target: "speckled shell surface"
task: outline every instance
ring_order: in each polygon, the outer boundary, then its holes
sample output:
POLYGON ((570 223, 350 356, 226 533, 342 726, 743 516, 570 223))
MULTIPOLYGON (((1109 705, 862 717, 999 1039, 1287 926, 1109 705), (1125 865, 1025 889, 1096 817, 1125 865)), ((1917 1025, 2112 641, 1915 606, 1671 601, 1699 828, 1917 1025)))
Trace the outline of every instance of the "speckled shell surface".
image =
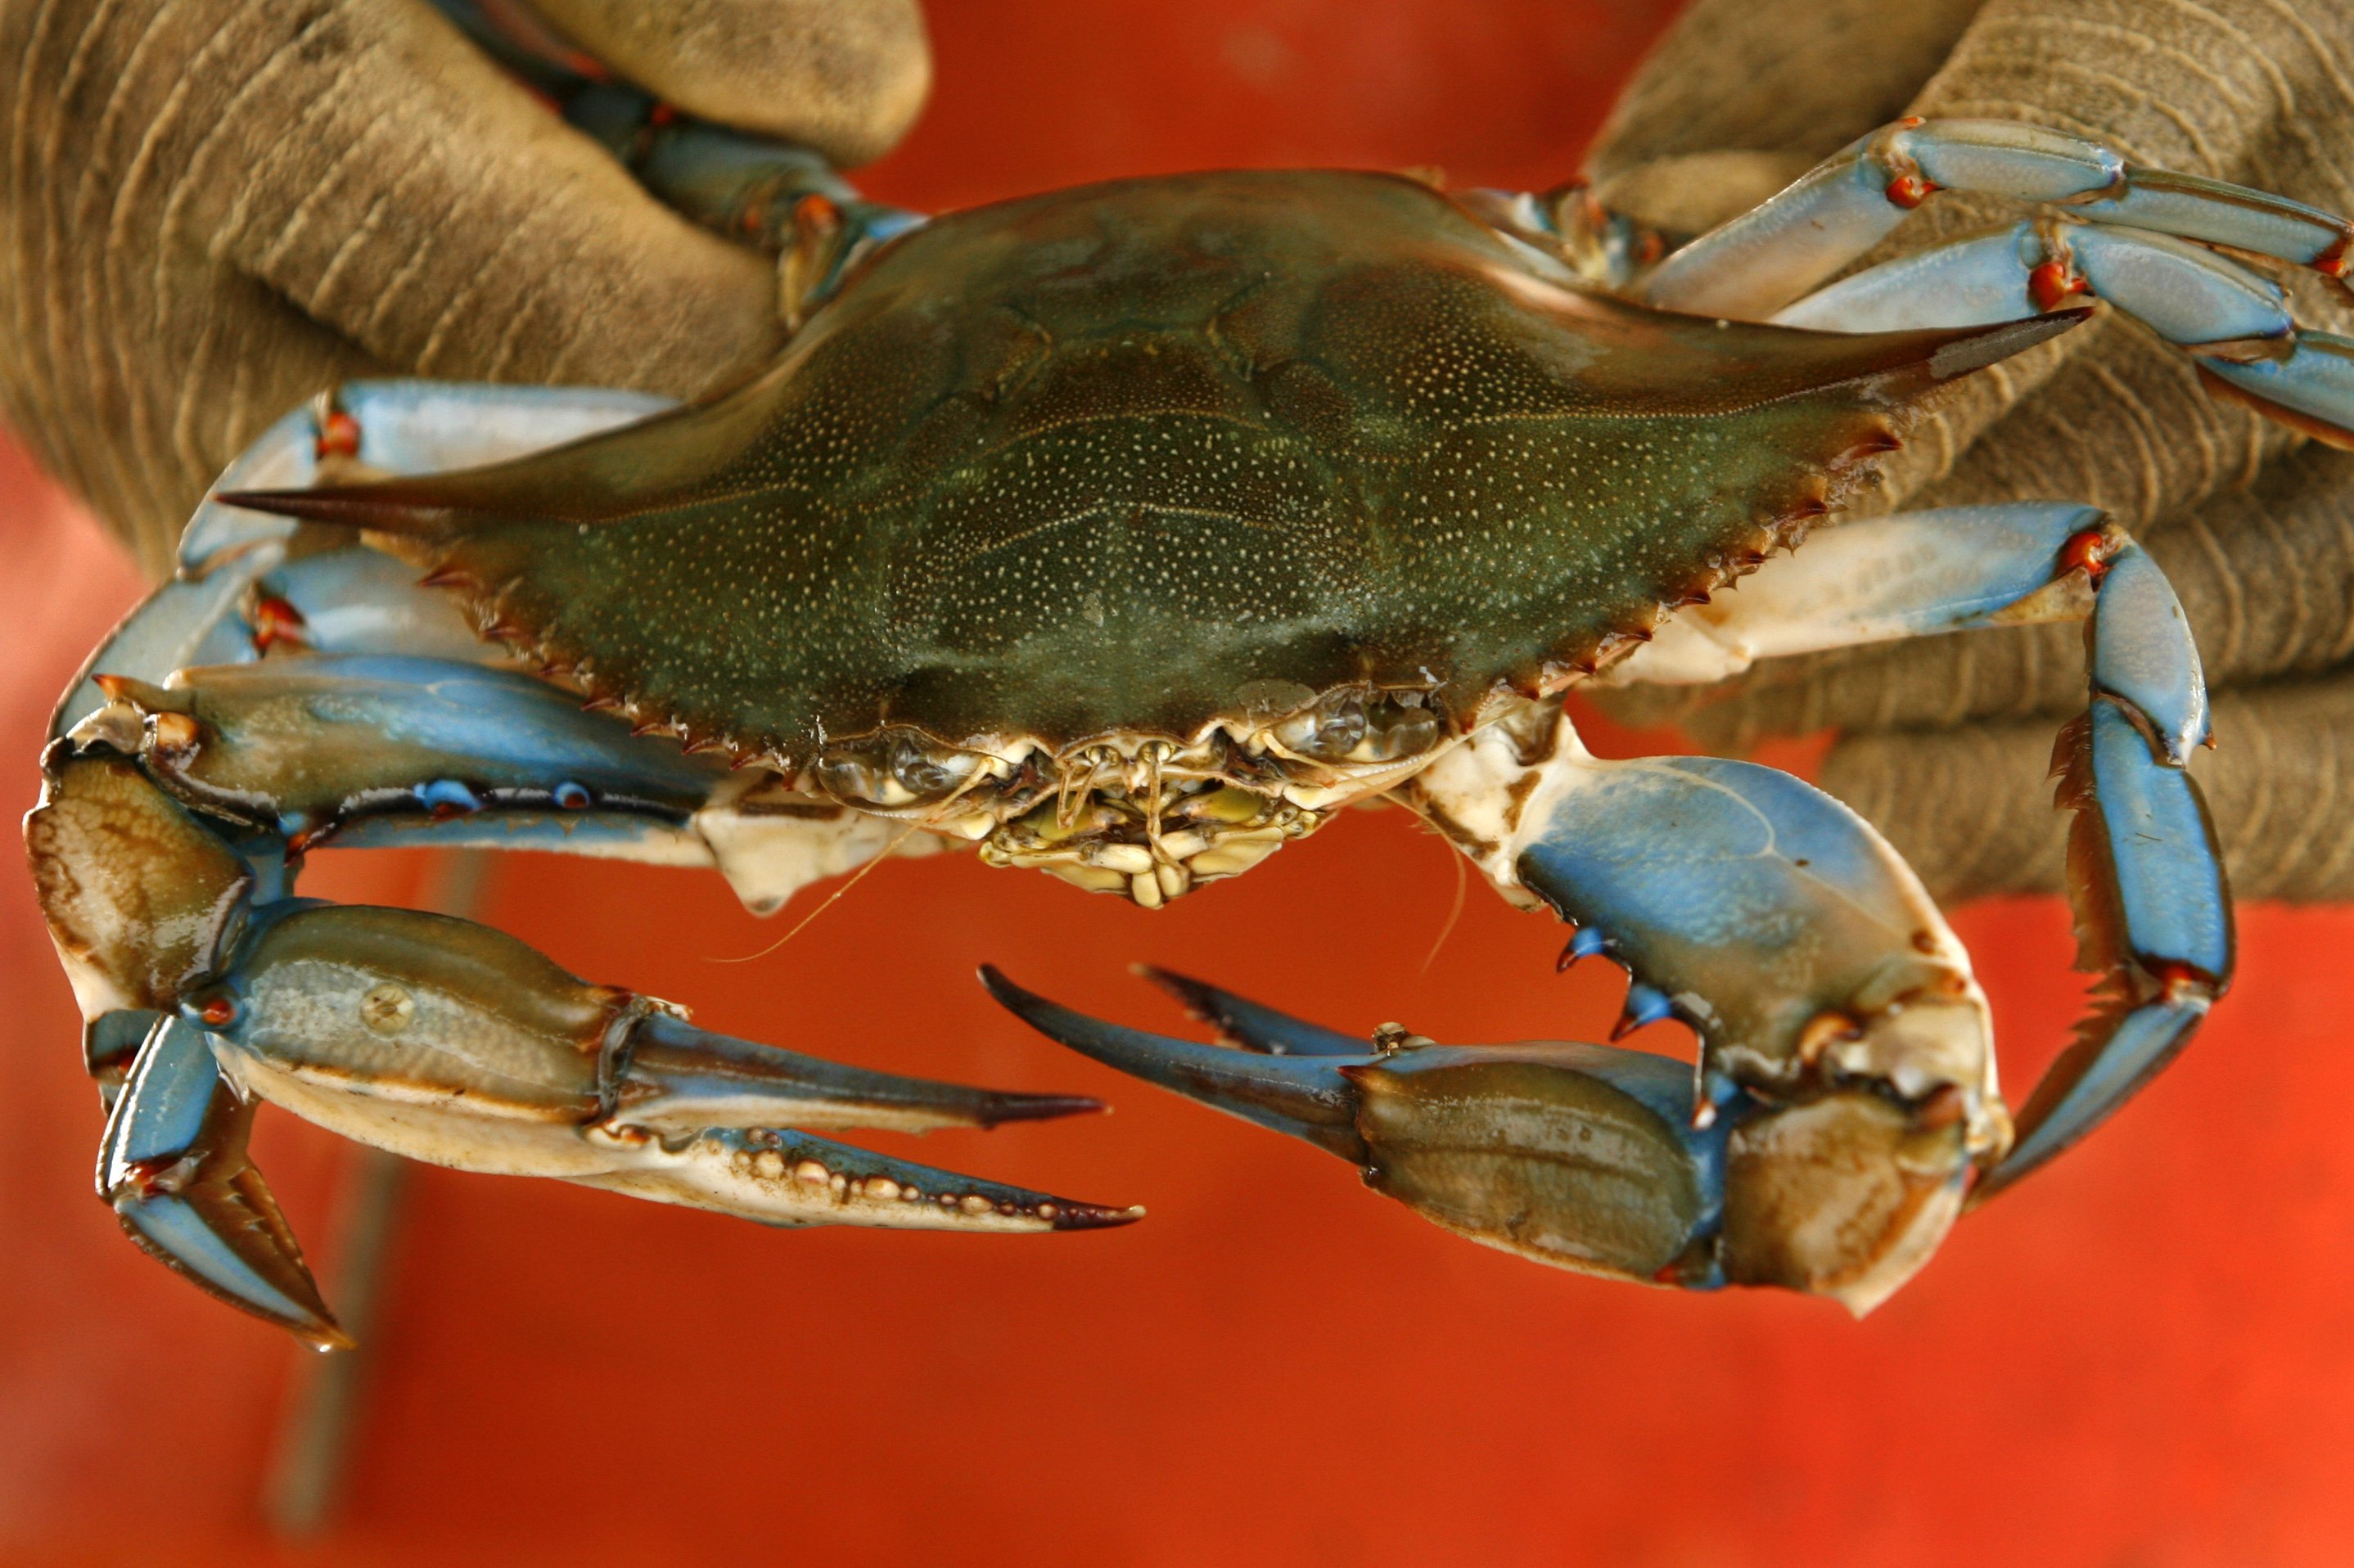
POLYGON ((1113 731, 1192 736, 1214 720, 1354 683, 1434 689, 1459 722, 1499 685, 1556 683, 1608 640, 1723 582, 1838 493, 1929 384, 2023 344, 1961 332, 1844 337, 1663 314, 1593 294, 1423 184, 1367 173, 1252 171, 1139 180, 1049 194, 941 217, 891 245, 814 316, 771 370, 719 400, 500 468, 346 490, 305 510, 373 524, 472 599, 486 627, 636 714, 777 757, 902 724, 949 743, 1023 735, 1059 747, 1113 731))

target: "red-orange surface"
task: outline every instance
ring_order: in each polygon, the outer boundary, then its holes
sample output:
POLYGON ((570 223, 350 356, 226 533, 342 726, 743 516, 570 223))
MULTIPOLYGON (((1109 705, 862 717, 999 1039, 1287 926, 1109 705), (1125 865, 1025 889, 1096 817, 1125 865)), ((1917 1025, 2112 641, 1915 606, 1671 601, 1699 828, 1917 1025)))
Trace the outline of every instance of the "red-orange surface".
MULTIPOLYGON (((567 1187, 420 1170, 408 1189, 345 1509, 320 1543, 273 1543, 254 1500, 297 1352, 138 1255, 87 1190, 99 1112, 75 1065, 75 1020, 19 875, 0 876, 0 982, 9 1001, 0 1097, 0 1559, 9 1563, 2338 1563, 2354 1395, 2354 1155, 2341 1095, 2354 915, 2250 908, 2241 985, 2192 1053, 2101 1137, 1962 1228, 1920 1280, 1861 1324, 1826 1303, 1751 1293, 1688 1298, 1584 1280, 1468 1245, 1364 1192, 1341 1163, 1060 1054, 992 1007, 970 976, 984 958, 1074 1003, 1142 1022, 1172 1017, 1122 967, 1151 958, 1357 1030, 1391 1017, 1447 1040, 1596 1035, 1616 1013, 1616 982, 1597 966, 1555 979, 1557 926, 1510 914, 1479 889, 1427 969, 1457 885, 1447 853, 1398 812, 1357 815, 1232 884, 1154 915, 959 858, 887 864, 787 948, 742 964, 782 928, 746 917, 715 878, 532 858, 503 870, 487 914, 583 973, 691 1001, 712 1026, 881 1066, 1112 1097, 1117 1117, 929 1139, 924 1157, 1090 1197, 1149 1203, 1151 1218, 1118 1233, 1006 1239, 841 1231, 785 1234, 567 1187)), ((931 117, 870 185, 913 205, 966 202, 1088 177, 1217 163, 1440 164, 1458 181, 1543 184, 1569 171, 1611 91, 1670 7, 1650 2, 932 0, 941 77, 931 117)), ((0 724, 10 808, 28 802, 45 708, 83 651, 138 588, 92 529, 13 454, 0 454, 0 579, 11 591, 0 724)), ((2075 1004, 2062 910, 2031 901, 1963 911, 2020 1083, 2050 1054, 2075 1004)), ((270 1112, 260 1151, 300 1229, 330 1237, 345 1146, 270 1112)), ((418 863, 327 856, 313 887, 354 899, 409 897, 418 863)))

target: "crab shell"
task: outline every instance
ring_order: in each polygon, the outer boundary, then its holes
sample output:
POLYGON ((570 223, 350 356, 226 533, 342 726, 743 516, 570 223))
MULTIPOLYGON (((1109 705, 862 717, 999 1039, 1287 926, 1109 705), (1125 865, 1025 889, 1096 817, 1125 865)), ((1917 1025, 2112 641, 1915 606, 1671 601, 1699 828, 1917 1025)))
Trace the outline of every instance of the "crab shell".
MULTIPOLYGON (((1593 292, 1556 260, 1411 178, 1318 171, 1222 173, 1112 182, 939 217, 885 247, 811 318, 773 368, 719 399, 514 462, 473 471, 270 496, 272 510, 350 524, 463 595, 482 628, 601 705, 862 808, 927 810, 926 825, 989 841, 1000 860, 1053 862, 1087 885, 1129 888, 1108 849, 1184 828, 1193 854, 1231 834, 1272 848, 1522 699, 1559 689, 1785 545, 1851 492, 1933 385, 2014 352, 2066 323, 1873 335, 1829 334, 1660 313, 1593 292), (1200 810, 1164 824, 1177 794, 1200 810)), ((1255 859, 1239 842, 1193 870, 1229 874, 1255 859)))

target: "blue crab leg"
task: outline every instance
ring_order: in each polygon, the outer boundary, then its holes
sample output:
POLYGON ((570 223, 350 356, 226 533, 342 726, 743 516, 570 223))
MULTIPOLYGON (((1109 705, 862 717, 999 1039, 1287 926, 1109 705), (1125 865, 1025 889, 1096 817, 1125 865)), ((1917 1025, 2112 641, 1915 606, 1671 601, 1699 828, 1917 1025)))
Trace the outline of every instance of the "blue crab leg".
POLYGON ((415 381, 362 381, 345 384, 277 421, 223 472, 182 534, 176 577, 158 588, 96 651, 62 699, 52 722, 51 739, 61 736, 109 701, 92 677, 104 673, 160 684, 179 669, 253 661, 268 651, 275 635, 323 651, 396 652, 481 661, 497 657, 441 595, 416 588, 413 572, 355 542, 289 560, 287 547, 301 526, 290 519, 227 505, 216 497, 243 489, 308 485, 326 471, 410 473, 502 461, 641 419, 675 406, 670 399, 640 393, 589 387, 548 388, 415 381), (272 624, 260 612, 281 607, 294 613, 272 624))
POLYGON ((1815 168, 1778 195, 1695 240, 1665 260, 1645 282, 1644 299, 1659 308, 1751 320, 1763 319, 1812 290, 1885 238, 1915 207, 1942 189, 1950 189, 2058 206, 2088 222, 2153 230, 2308 266, 2331 277, 2345 276, 2354 229, 2336 216, 2245 187, 2134 165, 2112 148, 2060 132, 2009 121, 1906 120, 1876 130, 1815 168))
POLYGON ((2063 734, 2057 758, 2062 803, 2078 811, 2072 835, 2071 878, 2082 917, 2085 965, 2104 973, 2105 1001, 2021 1111, 2017 1142, 1972 1194, 1979 1202, 2056 1155, 2107 1117, 2173 1057, 2228 985, 2233 959, 2228 896, 2205 805, 2187 769, 2191 752, 2209 738, 2209 710, 2196 648, 2172 589, 2149 556, 2094 509, 2042 503, 1905 514, 1828 530, 1794 557, 1772 563, 1740 592, 1664 628, 1658 662, 1648 647, 1627 662, 1626 679, 1710 680, 1741 668, 1749 658, 2009 621, 2092 618, 2090 711, 2063 734))
POLYGON ((481 0, 433 0, 433 4, 491 56, 557 105, 567 122, 598 142, 655 195, 693 221, 727 237, 788 251, 780 278, 789 326, 795 326, 866 251, 924 221, 921 215, 867 200, 838 175, 820 154, 794 143, 683 114, 538 27, 511 6, 484 5, 481 0))
POLYGON ((292 520, 226 504, 217 496, 244 490, 308 487, 324 478, 366 473, 411 474, 494 463, 633 423, 677 407, 674 399, 636 391, 592 387, 535 387, 405 379, 352 381, 341 385, 281 418, 243 452, 217 480, 183 534, 177 558, 182 577, 200 577, 240 553, 291 537, 299 526, 292 520))
POLYGON ((204 1033, 177 1018, 158 1018, 140 1047, 128 1084, 113 1109, 100 1153, 99 1191, 129 1234, 149 1254, 228 1303, 288 1329, 319 1350, 350 1346, 325 1306, 268 1186, 245 1152, 255 1105, 223 1076, 204 1033))
MULTIPOLYGON (((1243 1049, 1201 1044, 1098 1021, 1040 998, 985 967, 982 981, 1000 1002, 1051 1040, 1240 1118, 1302 1139, 1356 1165, 1366 1183, 1457 1234, 1562 1267, 1617 1277, 1703 1288, 1722 1283, 1712 1245, 1723 1223, 1729 1117, 1695 1128, 1692 1073, 1681 1064, 1649 1054, 1570 1042, 1458 1048, 1392 1033, 1385 1047, 1269 1057, 1243 1049)), ((1225 992, 1215 992, 1217 1012, 1280 1020, 1283 1015, 1225 992)))
POLYGON ((2052 219, 1951 241, 1867 270, 1803 298, 1771 318, 1776 323, 1845 333, 1984 324, 2019 319, 2052 303, 2090 296, 2107 300, 2193 355, 2203 375, 2228 395, 2336 445, 2354 444, 2354 340, 2296 326, 2280 285, 2211 250, 2158 234, 2109 231, 2097 225, 2052 219))
MULTIPOLYGON (((486 842, 516 842, 514 812, 589 822, 617 814, 684 825, 726 776, 726 765, 637 736, 552 685, 513 672, 443 661, 380 655, 316 654, 177 672, 167 687, 103 674, 98 678, 112 703, 87 720, 76 735, 139 758, 150 775, 186 805, 287 839, 298 852, 366 819, 391 816, 445 825, 490 813, 486 842)), ((467 836, 451 832, 437 841, 454 844, 467 836)))

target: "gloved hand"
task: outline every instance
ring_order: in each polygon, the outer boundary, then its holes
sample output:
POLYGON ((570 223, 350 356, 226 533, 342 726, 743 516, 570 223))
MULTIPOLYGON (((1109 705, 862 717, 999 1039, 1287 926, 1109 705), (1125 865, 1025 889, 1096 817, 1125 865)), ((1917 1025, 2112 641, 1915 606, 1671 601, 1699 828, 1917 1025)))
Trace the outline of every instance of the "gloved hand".
MULTIPOLYGON (((745 376, 781 338, 774 261, 695 227, 649 196, 609 154, 557 118, 421 0, 17 0, 0 10, 0 416, 160 575, 193 504, 219 470, 271 421, 336 380, 382 375, 613 385, 688 397, 745 376)), ((535 10, 573 42, 687 112, 803 143, 844 164, 877 156, 913 122, 929 84, 928 57, 917 0, 536 0, 535 10)))
MULTIPOLYGON (((1697 0, 1636 79, 1597 143, 1587 170, 1604 203, 1668 230, 1691 234, 1759 200, 1822 156, 1899 114, 2020 118, 2109 143, 2140 163, 2240 182, 2345 214, 2354 207, 2354 10, 2247 0, 1697 0)), ((2105 506, 2147 546, 2183 599, 2214 688, 2217 749, 2194 767, 2214 809, 2234 890, 2243 896, 2354 897, 2354 456, 2301 441, 2203 391, 2189 362, 2131 320, 2108 313, 1960 387, 1900 456, 1874 510, 2049 497, 2105 506)), ((2081 630, 2064 625, 1996 630, 1767 662, 1720 688, 1635 688, 1603 700, 1620 718, 1683 724, 1713 749, 1739 749, 1761 736, 1840 730, 1820 781, 1882 828, 1940 897, 2060 887, 2065 823, 2044 780, 2056 726, 2084 707, 2085 672, 2081 630)), ((1926 205, 1868 262, 1995 219, 1999 208, 1946 195, 1926 205)), ((2342 291, 2308 273, 2287 281, 2300 321, 2342 334, 2353 318, 2342 291)))

